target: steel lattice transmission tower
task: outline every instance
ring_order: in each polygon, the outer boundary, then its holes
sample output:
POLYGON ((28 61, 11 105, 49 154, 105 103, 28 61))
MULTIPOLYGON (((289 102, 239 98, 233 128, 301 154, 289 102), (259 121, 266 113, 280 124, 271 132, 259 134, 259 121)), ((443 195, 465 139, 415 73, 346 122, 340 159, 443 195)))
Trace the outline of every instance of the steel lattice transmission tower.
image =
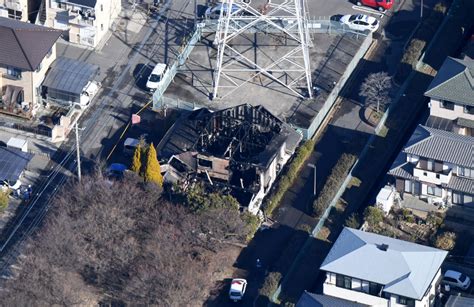
POLYGON ((275 84, 285 87, 294 94, 301 97, 305 96, 304 89, 308 90, 305 94, 311 97, 312 91, 311 71, 308 48, 312 45, 309 33, 305 4, 305 0, 261 0, 262 4, 257 7, 253 5, 251 0, 222 0, 223 7, 220 11, 214 43, 217 47, 217 59, 214 77, 214 96, 222 98, 230 94, 245 84, 260 79, 264 78, 268 82, 263 86, 271 86, 275 84), (268 53, 264 50, 258 53, 257 36, 264 34, 263 40, 273 37, 274 41, 272 45, 282 46, 279 53, 272 51, 271 59, 266 57, 268 53), (222 89, 231 89, 221 93, 222 89))

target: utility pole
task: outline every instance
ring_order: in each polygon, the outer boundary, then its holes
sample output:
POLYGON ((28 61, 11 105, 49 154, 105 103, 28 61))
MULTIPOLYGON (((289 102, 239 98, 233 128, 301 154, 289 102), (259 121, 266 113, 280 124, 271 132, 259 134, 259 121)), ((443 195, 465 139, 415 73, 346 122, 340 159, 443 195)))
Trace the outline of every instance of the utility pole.
POLYGON ((316 169, 316 165, 311 163, 308 163, 308 167, 313 168, 314 170, 314 175, 313 184, 314 184, 313 188, 313 192, 314 196, 316 196, 317 190, 316 191, 317 185, 316 186, 317 182, 317 178, 316 176, 317 174, 316 169))
POLYGON ((423 0, 421 0, 420 11, 420 19, 424 18, 423 17, 423 7, 424 5, 423 0))
POLYGON ((81 181, 81 168, 80 153, 79 138, 79 134, 78 121, 76 121, 75 125, 76 143, 77 162, 77 174, 79 182, 81 181))

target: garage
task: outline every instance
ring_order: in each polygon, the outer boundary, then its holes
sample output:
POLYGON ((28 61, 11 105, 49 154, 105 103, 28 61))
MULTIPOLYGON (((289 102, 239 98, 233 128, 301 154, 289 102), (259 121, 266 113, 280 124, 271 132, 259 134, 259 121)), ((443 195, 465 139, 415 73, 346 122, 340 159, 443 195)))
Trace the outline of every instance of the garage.
POLYGON ((42 95, 48 102, 66 106, 81 102, 81 97, 87 85, 93 82, 99 71, 99 66, 72 59, 63 57, 59 57, 53 63, 46 76, 42 86, 42 95))

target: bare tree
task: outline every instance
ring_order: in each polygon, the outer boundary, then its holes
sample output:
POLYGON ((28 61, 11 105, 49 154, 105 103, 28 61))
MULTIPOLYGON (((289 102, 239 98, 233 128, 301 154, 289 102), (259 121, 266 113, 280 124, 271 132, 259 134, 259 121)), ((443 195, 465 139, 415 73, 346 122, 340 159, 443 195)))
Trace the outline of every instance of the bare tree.
POLYGON ((246 225, 240 218, 238 207, 224 205, 225 198, 213 201, 221 201, 219 205, 211 204, 210 209, 194 213, 189 206, 169 203, 162 199, 156 186, 146 184, 136 176, 112 183, 98 175, 86 177, 80 182, 67 186, 56 200, 43 226, 29 243, 24 258, 18 262, 15 277, 6 281, 3 286, 2 303, 9 306, 94 305, 101 301, 112 301, 136 305, 191 306, 204 301, 211 287, 214 274, 223 267, 232 265, 233 259, 223 256, 233 247, 232 243, 243 242, 246 235, 246 225))
POLYGON ((368 106, 375 106, 377 112, 384 110, 386 106, 390 103, 389 91, 392 86, 392 79, 387 72, 370 73, 362 84, 360 88, 359 95, 365 98, 365 104, 368 106))

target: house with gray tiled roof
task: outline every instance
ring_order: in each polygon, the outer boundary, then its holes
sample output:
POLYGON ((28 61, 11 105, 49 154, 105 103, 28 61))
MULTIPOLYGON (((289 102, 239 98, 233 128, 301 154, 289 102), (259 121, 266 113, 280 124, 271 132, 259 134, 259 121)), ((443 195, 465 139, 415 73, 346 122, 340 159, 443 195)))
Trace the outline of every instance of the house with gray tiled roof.
POLYGON ((452 131, 461 134, 474 136, 474 60, 467 57, 464 59, 459 59, 448 57, 445 61, 425 93, 425 96, 430 97, 430 116, 426 125, 436 128, 452 131))
POLYGON ((349 300, 356 303, 372 306, 432 306, 439 291, 439 286, 441 279, 441 266, 447 255, 446 251, 380 235, 345 227, 341 233, 323 262, 320 269, 327 274, 323 286, 323 295, 349 300))
POLYGON ((462 135, 452 132, 421 126, 418 126, 403 150, 397 158, 388 173, 395 185, 397 191, 404 199, 406 195, 414 196, 432 205, 442 204, 447 205, 456 205, 474 208, 474 137, 462 135))

